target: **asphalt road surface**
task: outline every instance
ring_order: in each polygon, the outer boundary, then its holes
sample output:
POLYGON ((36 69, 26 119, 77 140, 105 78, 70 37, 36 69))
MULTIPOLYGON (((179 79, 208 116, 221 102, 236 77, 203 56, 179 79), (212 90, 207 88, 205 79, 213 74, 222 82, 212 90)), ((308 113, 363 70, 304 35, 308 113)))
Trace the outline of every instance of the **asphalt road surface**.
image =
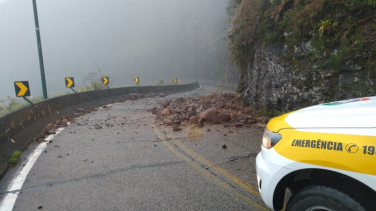
MULTIPOLYGON (((255 170, 255 158, 260 149, 262 129, 250 127, 239 128, 225 127, 221 125, 206 125, 202 128, 196 128, 186 125, 182 131, 174 132, 168 127, 155 120, 155 116, 148 110, 154 107, 159 107, 158 103, 168 98, 210 94, 216 90, 217 86, 205 84, 199 90, 162 97, 148 98, 109 105, 79 118, 53 138, 52 143, 43 143, 45 147, 37 143, 31 144, 21 157, 21 162, 10 170, 3 178, 0 185, 0 196, 2 200, 1 210, 80 210, 84 211, 101 210, 267 210, 258 193, 255 170), (30 156, 37 154, 39 150, 41 153, 27 175, 22 186, 9 186, 18 182, 14 180, 31 160, 30 156)), ((219 91, 233 92, 231 86, 219 91)))

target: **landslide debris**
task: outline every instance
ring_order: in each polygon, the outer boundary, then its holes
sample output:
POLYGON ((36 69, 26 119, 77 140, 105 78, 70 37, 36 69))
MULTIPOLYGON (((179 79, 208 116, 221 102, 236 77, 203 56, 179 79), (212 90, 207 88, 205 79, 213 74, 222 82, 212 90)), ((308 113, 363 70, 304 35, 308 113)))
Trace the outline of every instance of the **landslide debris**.
MULTIPOLYGON (((137 93, 130 93, 129 96, 130 100, 137 100, 143 98, 152 98, 157 96, 157 95, 158 94, 154 93, 151 92, 145 95, 137 93)), ((165 97, 166 95, 166 93, 160 93, 158 96, 160 97, 165 97)))
POLYGON ((268 119, 262 116, 249 107, 245 107, 239 98, 235 94, 231 93, 215 94, 213 93, 205 96, 187 97, 188 98, 178 97, 164 100, 160 104, 159 108, 155 107, 149 110, 157 116, 155 117, 165 125, 172 126, 174 132, 181 130, 178 126, 197 125, 200 127, 204 127, 204 123, 217 124, 223 124, 225 127, 230 126, 240 127, 244 126, 251 127, 249 126, 263 128, 268 119))
MULTIPOLYGON (((40 143, 45 141, 44 139, 48 137, 48 136, 52 134, 56 134, 56 130, 61 127, 67 127, 68 122, 73 123, 75 123, 75 118, 79 117, 97 110, 96 108, 92 107, 86 109, 80 108, 76 108, 76 112, 68 116, 62 116, 61 119, 56 121, 57 122, 47 124, 39 133, 35 138, 35 142, 36 141, 40 143)), ((109 107, 105 107, 103 108, 107 108, 109 107)))

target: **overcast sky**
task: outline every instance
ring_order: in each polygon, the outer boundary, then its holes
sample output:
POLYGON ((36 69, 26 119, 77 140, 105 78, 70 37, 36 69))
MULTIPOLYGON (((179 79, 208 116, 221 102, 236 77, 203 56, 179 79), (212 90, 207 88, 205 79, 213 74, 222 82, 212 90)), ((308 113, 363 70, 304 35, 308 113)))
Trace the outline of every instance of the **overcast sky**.
MULTIPOLYGON (((37 0, 37 4, 47 86, 49 96, 66 91, 64 77, 74 77, 76 87, 83 86, 85 76, 92 72, 98 72, 94 63, 102 70, 102 74, 110 76, 110 87, 133 86, 133 76, 140 76, 140 85, 156 85, 160 79, 171 81, 174 76, 183 82, 189 82, 193 80, 191 74, 195 74, 195 52, 199 51, 199 68, 216 68, 214 58, 223 55, 226 50, 224 41, 219 46, 217 39, 226 36, 226 8, 228 0, 59 0, 37 0), (195 38, 199 50, 195 50, 195 38), (213 60, 211 64, 203 60, 213 60)), ((41 96, 42 92, 32 0, 0 0, 0 69, 1 73, 0 82, 0 99, 8 96, 15 97, 14 81, 29 81, 31 94, 37 96, 41 96)))

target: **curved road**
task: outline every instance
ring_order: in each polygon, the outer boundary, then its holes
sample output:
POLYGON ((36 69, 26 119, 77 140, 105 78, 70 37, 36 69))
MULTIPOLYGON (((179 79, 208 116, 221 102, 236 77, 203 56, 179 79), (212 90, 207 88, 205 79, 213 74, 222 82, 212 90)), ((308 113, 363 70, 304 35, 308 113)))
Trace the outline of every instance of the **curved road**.
MULTIPOLYGON (((24 152, 19 165, 11 169, 2 180, 0 186, 2 202, 0 210, 81 210, 85 211, 100 210, 267 210, 259 197, 254 166, 255 157, 260 148, 262 130, 257 128, 226 128, 221 125, 207 125, 203 128, 194 128, 187 126, 181 131, 175 132, 157 122, 149 110, 166 99, 159 97, 113 104, 95 111, 79 118, 53 138, 52 143, 33 144, 24 152), (17 186, 15 179, 33 158, 28 157, 36 154, 42 152, 28 173, 25 182, 17 186), (225 143, 227 148, 223 149, 225 143)), ((195 91, 171 95, 165 98, 208 94, 216 91, 216 86, 206 85, 195 91)), ((232 88, 225 88, 224 91, 231 92, 232 88)))

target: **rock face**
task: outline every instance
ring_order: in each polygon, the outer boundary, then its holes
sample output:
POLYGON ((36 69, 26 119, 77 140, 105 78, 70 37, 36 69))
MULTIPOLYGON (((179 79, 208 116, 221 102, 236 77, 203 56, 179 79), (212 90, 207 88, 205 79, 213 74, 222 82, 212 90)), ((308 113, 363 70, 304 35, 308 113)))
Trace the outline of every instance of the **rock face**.
MULTIPOLYGON (((326 102, 373 95, 376 93, 376 66, 374 60, 371 68, 364 68, 364 63, 369 61, 366 55, 354 55, 354 59, 346 62, 338 68, 321 67, 325 59, 324 54, 319 60, 312 62, 309 57, 312 51, 309 41, 294 46, 288 50, 286 46, 271 45, 266 47, 256 46, 254 56, 253 62, 249 63, 245 83, 245 91, 244 96, 251 105, 257 109, 265 109, 272 112, 276 111, 283 112, 294 110, 304 107, 321 103, 326 102)), ((336 53, 334 49, 332 53, 336 53)))

